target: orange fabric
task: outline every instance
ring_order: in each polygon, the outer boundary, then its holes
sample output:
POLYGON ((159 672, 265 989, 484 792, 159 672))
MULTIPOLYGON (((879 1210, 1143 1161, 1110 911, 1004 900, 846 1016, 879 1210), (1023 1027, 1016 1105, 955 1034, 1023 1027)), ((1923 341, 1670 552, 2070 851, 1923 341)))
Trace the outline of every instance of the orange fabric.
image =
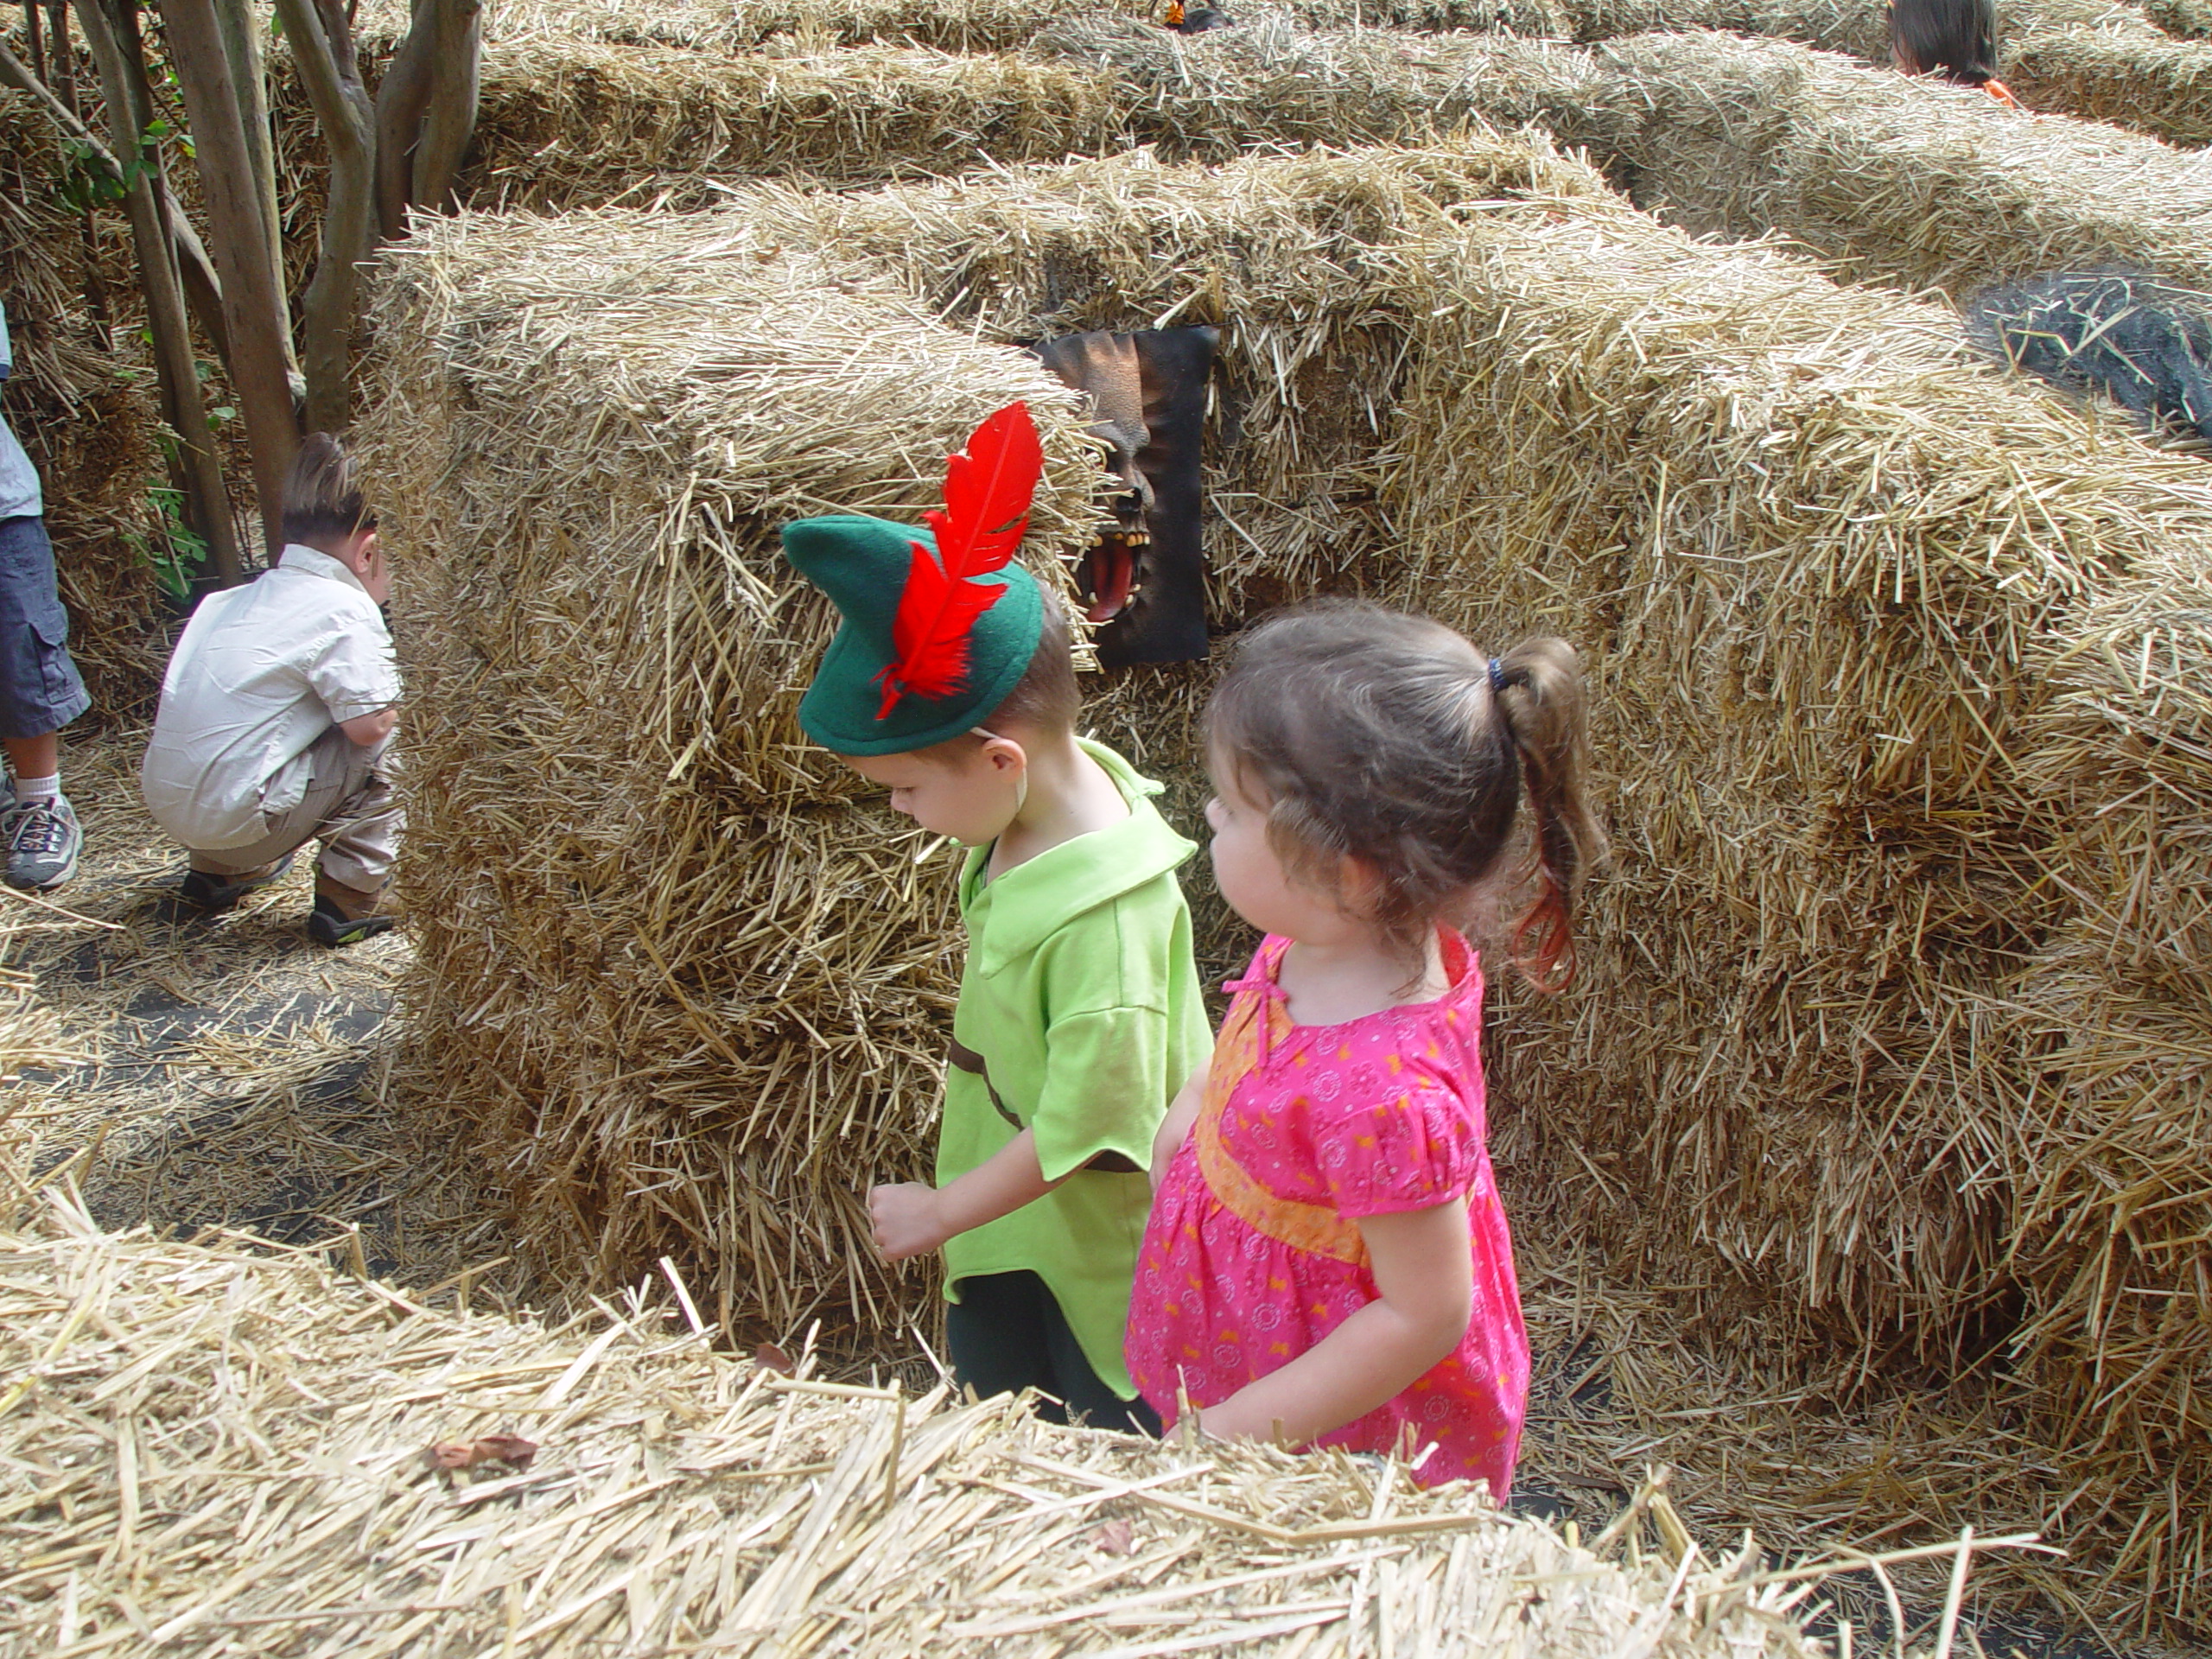
POLYGON ((1258 996, 1233 1014, 1223 1031, 1193 1135, 1199 1169, 1214 1198, 1257 1232, 1294 1248, 1364 1268, 1370 1256, 1357 1226, 1329 1208, 1279 1197, 1242 1167, 1222 1142, 1219 1121, 1236 1086, 1261 1060, 1259 1021, 1267 1020, 1272 1039, 1280 1040, 1290 1024, 1281 1001, 1258 996))

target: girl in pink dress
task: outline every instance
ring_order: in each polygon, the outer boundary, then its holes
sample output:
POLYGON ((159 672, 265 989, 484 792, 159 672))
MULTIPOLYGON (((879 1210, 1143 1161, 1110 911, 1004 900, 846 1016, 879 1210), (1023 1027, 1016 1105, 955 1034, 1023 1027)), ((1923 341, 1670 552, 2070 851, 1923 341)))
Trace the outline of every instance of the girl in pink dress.
POLYGON ((1475 952, 1457 928, 1509 864, 1532 897, 1514 932, 1516 963, 1541 989, 1560 988, 1573 975, 1571 906, 1604 838, 1582 802, 1584 714, 1575 652, 1560 639, 1535 639, 1489 660, 1441 624, 1367 605, 1329 601, 1280 615, 1246 637, 1207 713, 1213 866, 1224 899, 1267 937, 1234 993, 1212 1058, 1173 1106, 1153 1150, 1155 1198, 1138 1265, 1125 1351, 1135 1382, 1166 1424, 1192 1410, 1205 1433, 1393 1453, 1409 1459, 1421 1484, 1481 1478, 1501 1502, 1508 1492, 1525 1407, 1529 1359, 1508 1232, 1486 1151, 1480 1037, 1483 981, 1475 952))

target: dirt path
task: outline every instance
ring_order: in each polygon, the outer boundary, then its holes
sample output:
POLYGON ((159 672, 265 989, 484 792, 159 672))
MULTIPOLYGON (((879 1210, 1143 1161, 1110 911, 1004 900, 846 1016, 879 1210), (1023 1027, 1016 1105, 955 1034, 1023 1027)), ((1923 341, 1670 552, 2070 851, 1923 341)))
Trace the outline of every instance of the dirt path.
POLYGON ((232 1229, 287 1243, 308 1243, 359 1230, 363 1261, 372 1273, 423 1287, 501 1254, 497 1236, 486 1236, 439 1158, 423 1154, 419 1127, 401 1127, 391 1105, 394 988, 410 957, 404 931, 337 951, 314 945, 304 934, 313 875, 304 859, 283 882, 213 918, 174 900, 184 860, 143 813, 135 783, 143 732, 127 728, 67 745, 65 782, 86 829, 80 873, 42 906, 10 894, 0 902, 18 928, 8 961, 34 980, 35 1001, 54 1011, 83 1064, 27 1072, 0 1108, 0 1130, 19 1140, 35 1176, 72 1181, 95 1219, 114 1230, 145 1224, 186 1237, 203 1229, 232 1229))

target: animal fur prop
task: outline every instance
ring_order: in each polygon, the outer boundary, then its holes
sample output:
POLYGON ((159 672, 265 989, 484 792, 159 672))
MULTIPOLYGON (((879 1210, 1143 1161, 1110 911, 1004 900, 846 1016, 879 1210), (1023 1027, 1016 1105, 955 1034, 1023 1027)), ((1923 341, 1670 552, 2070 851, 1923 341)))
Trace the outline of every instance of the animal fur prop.
POLYGON ((2152 424, 2171 423, 2212 439, 2212 296, 2138 273, 2107 271, 2052 274, 1984 291, 1967 305, 1968 334, 1979 346, 2012 367, 2070 391, 2100 391, 2152 424))

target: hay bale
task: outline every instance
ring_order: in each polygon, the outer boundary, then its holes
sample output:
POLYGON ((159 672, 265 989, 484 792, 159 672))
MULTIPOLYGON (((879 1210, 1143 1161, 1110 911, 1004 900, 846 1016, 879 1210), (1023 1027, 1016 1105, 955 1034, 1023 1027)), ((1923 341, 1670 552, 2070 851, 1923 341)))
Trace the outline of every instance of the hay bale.
MULTIPOLYGON (((2212 484, 2197 461, 2151 449, 2117 415, 2085 415, 1966 361, 1948 310, 1838 287, 1773 250, 1709 246, 1595 200, 1474 220, 1455 238, 1401 249, 1431 321, 1414 339, 1382 493, 1408 551, 1397 595, 1495 643, 1541 628, 1591 645, 1617 866, 1593 890, 1586 988, 1554 1003, 1508 993, 1497 1014, 1491 1078, 1503 1175, 1529 1227, 1601 1241, 1616 1273, 1675 1292, 1684 1318, 1756 1346, 1789 1332, 1814 1353, 1854 1351, 1867 1383, 1888 1367, 1960 1367, 2008 1336, 2018 1295, 2041 1329, 2099 1325, 2102 1230, 2074 1230, 2023 1280, 2053 1220, 2112 1202, 2105 1184, 2191 1132, 2188 1113, 2134 1123, 2127 1078, 2069 1059, 2076 1109, 2050 1085, 2048 1046, 2009 1007, 2069 995, 2063 976, 2031 966, 2102 931, 2081 894, 2123 891, 2139 868, 2082 834, 2114 812, 2150 835, 2141 766, 2102 766, 2133 738, 2202 753, 2200 713, 2130 677, 2117 648, 2095 693, 2113 735, 2052 784, 2065 661, 2138 570, 2212 569, 2212 484)), ((2089 1393, 2080 1346, 2034 1336, 1992 1386, 1996 1412, 2042 1446, 2032 1475, 1953 1462, 1938 1473, 2003 1516, 2050 1528, 2075 1554, 2066 1580, 2082 1605, 2201 1624, 2212 1611, 2189 1565, 2204 1494, 2196 1461, 2177 1472, 2158 1413, 2202 1388, 2197 1342, 2162 1338, 2160 1301, 2128 1346, 2157 1411, 2096 1383, 2096 1455, 2075 1457, 2089 1393)), ((2129 1281, 2158 1297, 2196 1294, 2178 1259, 2129 1281)), ((2202 1007, 2212 995, 2200 958, 2177 982, 2202 1007)), ((2203 1225, 2194 1203, 2176 1203, 2176 1230, 2203 1225)), ((2171 850, 2177 873, 2202 854, 2194 838, 2171 850)))
MULTIPOLYGON (((1742 35, 1792 41, 1821 49, 1852 54, 1869 62, 1886 65, 1890 60, 1886 0, 1567 0, 1573 39, 1587 42, 1656 31, 1723 30, 1742 35)), ((2126 26, 2142 15, 2130 0, 2029 0, 2028 3, 2005 6, 2001 21, 2008 36, 2044 29, 2094 25, 2126 26)))
MULTIPOLYGON (((1044 25, 1101 15, 1156 23, 1166 10, 1163 0, 1110 0, 1103 6, 1078 6, 1059 0, 587 0, 578 4, 548 3, 548 0, 503 0, 486 8, 486 43, 505 46, 529 41, 598 41, 615 46, 672 47, 728 54, 795 43, 808 50, 871 42, 919 44, 950 52, 986 52, 1021 47, 1044 25)), ((1422 30, 1478 30, 1554 36, 1565 34, 1566 15, 1558 0, 1285 0, 1302 20, 1316 27, 1380 27, 1422 30)), ((360 35, 380 56, 404 34, 410 13, 405 0, 368 0, 359 9, 360 35)))
POLYGON ((1166 168, 1147 156, 844 198, 763 185, 721 214, 468 218, 429 226, 380 281, 365 440, 403 556, 414 809, 406 869, 418 965, 408 988, 429 1093, 450 1103, 460 1142, 508 1189, 521 1246, 559 1279, 609 1284, 674 1253, 727 1316, 788 1329, 817 1308, 889 1335, 905 1317, 868 1242, 863 1185, 924 1169, 952 978, 942 949, 950 880, 878 810, 855 812, 861 785, 798 737, 790 708, 825 636, 825 609, 782 569, 779 523, 835 503, 912 515, 931 499, 944 457, 982 411, 1018 393, 1041 405, 1054 467, 1031 548, 1047 563, 1085 541, 1099 475, 1063 389, 1006 342, 1060 328, 1141 326, 1166 312, 1226 326, 1224 421, 1240 433, 1212 480, 1217 587, 1228 616, 1310 583, 1355 583, 1379 548, 1373 455, 1402 372, 1402 322, 1375 315, 1370 296, 1376 247, 1443 221, 1441 206, 1535 186, 1599 190, 1593 176, 1528 144, 1491 139, 1428 152, 1255 162, 1210 175, 1166 168))
POLYGON ((1425 142, 1478 123, 1507 130, 1557 122, 1595 98, 1603 81, 1588 54, 1560 42, 1498 35, 1425 36, 1370 29, 1311 29, 1288 9, 1255 7, 1237 28, 1188 37, 1114 16, 1080 19, 1047 28, 1031 46, 1033 54, 1097 68, 1109 79, 1122 142, 1149 143, 1171 158, 1227 160, 1252 149, 1425 142))
MULTIPOLYGON (((2038 4, 2004 7, 2000 45, 2003 79, 2029 108, 2113 124, 2188 148, 2212 142, 2212 57, 2192 41, 2175 40, 2140 8, 2124 0, 2038 0, 2038 4)), ((1653 32, 1719 31, 1785 41, 1847 54, 1885 70, 1891 66, 1887 0, 1573 0, 1568 8, 1573 39, 1590 43, 1653 32)))
POLYGON ((19 94, 0 90, 0 298, 6 303, 15 368, 0 397, 7 421, 39 469, 62 595, 70 614, 72 651, 94 697, 94 719, 123 717, 149 703, 157 690, 165 654, 153 632, 158 591, 143 548, 162 529, 152 489, 165 481, 155 439, 159 423, 150 364, 136 339, 141 315, 125 231, 115 213, 97 215, 89 222, 64 208, 54 194, 65 159, 49 123, 19 94))
POLYGON ((429 1306, 376 1283, 335 1277, 312 1253, 207 1249, 99 1233, 67 1211, 53 1227, 0 1237, 0 1485, 17 1550, 0 1637, 13 1650, 70 1654, 150 1641, 182 1656, 238 1653, 585 1656, 611 1650, 917 1654, 1129 1653, 1131 1643, 1230 1653, 1607 1656, 1645 1647, 1684 1659, 1813 1659, 1801 1585, 1759 1573, 1755 1553, 1677 1560, 1678 1544, 1605 1556, 1479 1503, 1464 1487, 1419 1492, 1398 1466, 1211 1445, 1200 1448, 1040 1424, 1021 1406, 788 1377, 718 1355, 664 1315, 661 1297, 561 1326, 429 1306), (453 1464, 502 1449, 512 1459, 440 1475, 425 1466, 434 1446, 453 1464))
POLYGON ((1967 290, 2046 270, 2126 264, 2195 283, 2212 264, 2212 180, 2196 157, 2111 128, 2068 121, 2021 118, 1977 92, 1915 81, 1790 44, 1701 32, 1614 41, 1595 50, 1611 84, 1582 125, 1561 125, 1563 141, 1587 143, 1637 200, 1694 230, 1745 238, 1776 231, 1810 248, 1851 280, 1967 290))
MULTIPOLYGON (((2170 1520, 2133 1530, 2115 1554, 2114 1574, 2189 1586, 2212 1538, 2212 1416, 2204 1382, 2212 1374, 2212 1289, 2206 1285, 2202 1243, 2212 1219, 2203 1153, 2212 1130, 2212 925, 2202 873, 2212 853, 2212 565, 2184 543, 2133 563, 2046 645, 2037 667, 2056 687, 2026 779, 2070 831, 2052 868, 2079 899, 2082 912, 2023 969, 2000 1016, 2031 1062, 2035 1158, 2017 1160, 2020 1211, 2008 1266, 2025 1292, 2028 1318, 2015 1346, 2048 1389, 2061 1479, 2085 1488, 2115 1533, 2133 1523, 2134 1504, 2170 1520)), ((2202 1621, 2202 1597, 2187 1588, 2173 1595, 2172 1611, 2202 1621)))
POLYGON ((2212 6, 2204 0, 2143 0, 2142 12, 2149 21, 2171 35, 2183 40, 2212 40, 2212 6))
POLYGON ((1085 540, 1096 468, 1066 392, 1029 358, 947 331, 889 283, 747 243, 719 216, 575 216, 556 221, 460 219, 431 226, 382 287, 374 314, 380 368, 361 435, 411 574, 401 632, 410 688, 409 885, 417 944, 412 1004, 432 1075, 512 1196, 519 1244, 601 1281, 677 1249, 718 1300, 785 1332, 823 1296, 860 1308, 880 1293, 856 1170, 912 1176, 923 1164, 950 981, 935 944, 948 893, 914 836, 843 807, 863 786, 800 740, 787 697, 828 639, 824 610, 780 569, 779 524, 833 505, 913 516, 941 482, 943 461, 985 412, 1017 396, 1038 408, 1050 460, 1032 541, 1041 561, 1085 540))
MULTIPOLYGON (((1048 160, 1112 147, 1111 87, 1077 67, 1009 55, 955 56, 930 48, 867 44, 800 55, 732 55, 651 44, 622 45, 558 36, 535 36, 486 47, 475 141, 462 180, 463 196, 477 207, 554 211, 624 203, 690 209, 713 205, 734 185, 760 176, 793 176, 826 186, 870 184, 997 162, 1048 160)), ((311 249, 323 199, 320 133, 303 92, 286 75, 271 98, 292 177, 287 194, 288 233, 311 249)))
POLYGON ((994 162, 1054 160, 1108 146, 1110 88, 1071 67, 1007 55, 955 56, 928 48, 861 45, 803 57, 724 56, 661 48, 592 46, 563 40, 499 48, 486 54, 471 198, 478 206, 552 210, 632 199, 682 209, 712 203, 721 184, 759 176, 799 176, 823 185, 869 184, 994 162))
POLYGON ((2031 30, 2006 43, 2005 82, 2030 108, 2063 112, 2149 134, 2175 146, 2195 149, 2212 143, 2212 41, 2171 38, 2139 19, 2133 30, 2085 27, 2031 30))

